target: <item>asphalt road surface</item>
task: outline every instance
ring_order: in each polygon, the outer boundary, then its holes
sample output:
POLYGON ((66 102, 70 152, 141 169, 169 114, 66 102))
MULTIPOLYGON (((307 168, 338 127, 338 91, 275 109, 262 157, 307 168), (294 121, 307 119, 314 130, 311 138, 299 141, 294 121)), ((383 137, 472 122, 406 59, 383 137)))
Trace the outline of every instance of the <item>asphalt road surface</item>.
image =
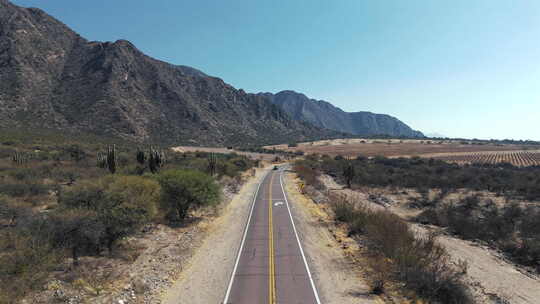
POLYGON ((230 282, 223 302, 229 304, 320 304, 319 298, 309 270, 306 259, 301 247, 301 241, 298 237, 289 206, 282 184, 282 168, 269 172, 260 185, 254 200, 230 282))

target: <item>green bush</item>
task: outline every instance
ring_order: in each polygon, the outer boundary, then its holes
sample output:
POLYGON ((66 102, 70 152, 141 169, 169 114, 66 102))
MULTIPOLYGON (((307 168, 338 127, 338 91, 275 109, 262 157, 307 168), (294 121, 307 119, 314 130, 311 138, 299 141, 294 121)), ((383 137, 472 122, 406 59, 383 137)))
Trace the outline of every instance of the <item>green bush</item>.
POLYGON ((83 183, 61 194, 58 202, 63 206, 70 209, 81 208, 95 212, 98 220, 103 226, 105 232, 101 242, 111 251, 115 241, 134 232, 140 227, 154 218, 157 214, 160 189, 159 184, 154 180, 142 177, 132 176, 108 176, 97 181, 83 183))
POLYGON ((219 187, 213 178, 201 172, 186 170, 170 170, 162 173, 158 176, 158 180, 161 186, 161 202, 163 207, 168 213, 169 217, 173 220, 183 220, 187 215, 190 210, 205 206, 216 204, 219 200, 220 194, 219 187))

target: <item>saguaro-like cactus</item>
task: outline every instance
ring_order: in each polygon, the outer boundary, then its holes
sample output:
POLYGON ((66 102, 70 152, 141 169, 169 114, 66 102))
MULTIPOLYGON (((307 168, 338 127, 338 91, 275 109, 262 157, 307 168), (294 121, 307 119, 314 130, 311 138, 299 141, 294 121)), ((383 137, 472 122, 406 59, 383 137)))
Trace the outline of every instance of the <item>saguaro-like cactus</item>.
POLYGON ((15 152, 12 156, 12 160, 15 164, 20 165, 27 164, 30 159, 30 154, 22 152, 15 152))
POLYGON ((146 161, 147 157, 146 153, 142 150, 138 148, 137 150, 136 157, 137 162, 141 165, 144 165, 146 161))
POLYGON ((150 147, 150 149, 148 159, 148 164, 149 168, 152 173, 157 173, 164 165, 166 161, 166 156, 164 151, 162 150, 155 149, 154 147, 150 147))
POLYGON ((216 174, 217 168, 217 159, 214 153, 211 153, 208 158, 208 164, 207 171, 209 175, 213 176, 216 174))
POLYGON ((117 156, 116 149, 115 145, 111 146, 108 146, 106 152, 98 152, 97 159, 97 166, 101 168, 107 168, 113 175, 116 171, 117 163, 117 156))
POLYGON ((111 146, 108 147, 107 156, 107 163, 109 171, 113 174, 116 172, 117 157, 116 148, 114 144, 111 148, 111 146))

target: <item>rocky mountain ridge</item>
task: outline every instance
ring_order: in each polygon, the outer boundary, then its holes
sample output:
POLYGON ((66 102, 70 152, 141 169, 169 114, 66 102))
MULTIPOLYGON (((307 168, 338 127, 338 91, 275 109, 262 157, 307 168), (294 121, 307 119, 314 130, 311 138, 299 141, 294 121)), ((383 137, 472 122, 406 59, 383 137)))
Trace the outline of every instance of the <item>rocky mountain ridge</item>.
POLYGON ((387 135, 399 137, 423 137, 422 133, 414 130, 407 125, 396 118, 385 114, 377 114, 369 112, 346 112, 326 101, 311 99, 303 94, 288 90, 274 94, 270 93, 259 93, 259 95, 267 98, 273 103, 279 106, 289 114, 295 120, 308 122, 319 127, 362 136, 379 135, 387 135))
POLYGON ((19 7, 6 0, 0 0, 0 109, 0 128, 47 128, 117 136, 136 141, 149 141, 191 145, 264 144, 343 136, 337 132, 323 129, 301 121, 294 120, 284 111, 263 97, 236 89, 219 78, 211 77, 193 68, 168 64, 145 55, 128 41, 104 42, 88 41, 54 18, 39 9, 19 7))

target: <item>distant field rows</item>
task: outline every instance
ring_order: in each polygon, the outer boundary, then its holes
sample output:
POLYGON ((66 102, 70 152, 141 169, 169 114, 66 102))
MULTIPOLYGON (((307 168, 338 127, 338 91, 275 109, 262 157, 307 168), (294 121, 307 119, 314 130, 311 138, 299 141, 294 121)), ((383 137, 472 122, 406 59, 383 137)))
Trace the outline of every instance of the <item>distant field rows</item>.
POLYGON ((464 153, 446 153, 422 155, 422 157, 428 157, 461 164, 476 163, 487 163, 491 164, 500 163, 510 163, 516 166, 540 166, 540 149, 535 151, 502 151, 486 152, 464 153))
POLYGON ((317 154, 334 156, 338 155, 350 157, 362 156, 369 157, 377 156, 394 157, 411 157, 416 156, 425 157, 428 155, 439 156, 447 154, 458 155, 470 155, 478 153, 508 153, 520 151, 540 151, 538 146, 517 145, 473 144, 464 144, 460 141, 440 141, 418 140, 380 140, 368 139, 364 140, 358 139, 343 139, 339 140, 329 140, 305 143, 300 143, 295 147, 290 147, 285 144, 266 147, 269 149, 273 148, 292 152, 301 151, 307 154, 317 154))

